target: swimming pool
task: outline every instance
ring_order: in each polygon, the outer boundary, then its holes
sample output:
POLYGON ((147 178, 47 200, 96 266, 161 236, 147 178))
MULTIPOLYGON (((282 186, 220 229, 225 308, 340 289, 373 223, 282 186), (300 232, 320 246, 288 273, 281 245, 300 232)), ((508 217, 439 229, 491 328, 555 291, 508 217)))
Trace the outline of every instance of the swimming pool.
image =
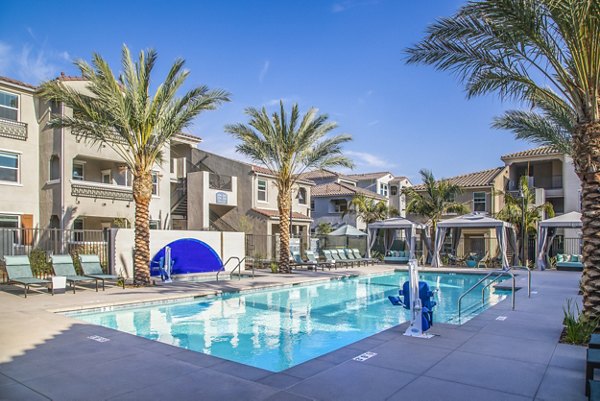
MULTIPOLYGON (((407 321, 409 310, 391 305, 387 295, 396 295, 407 277, 406 271, 391 274, 338 279, 316 284, 238 293, 206 298, 199 298, 193 301, 114 310, 109 312, 77 312, 67 314, 74 318, 176 346, 276 372, 281 371, 407 321)), ((483 276, 475 274, 421 273, 420 277, 438 290, 436 297, 438 305, 434 311, 434 322, 457 323, 457 301, 462 292, 477 282, 483 276)), ((474 291, 463 300, 463 322, 503 299, 505 295, 488 290, 486 304, 481 306, 481 291, 474 291)))

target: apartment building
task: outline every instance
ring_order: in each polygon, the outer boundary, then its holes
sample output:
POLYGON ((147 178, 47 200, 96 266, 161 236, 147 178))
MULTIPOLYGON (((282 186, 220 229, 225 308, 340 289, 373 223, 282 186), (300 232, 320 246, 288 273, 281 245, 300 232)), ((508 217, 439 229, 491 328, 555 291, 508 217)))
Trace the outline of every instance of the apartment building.
POLYGON ((551 147, 540 147, 520 152, 505 155, 501 157, 509 172, 509 181, 505 190, 518 192, 521 177, 526 176, 529 187, 535 189, 536 195, 536 203, 541 204, 548 202, 552 204, 557 215, 573 211, 580 211, 580 182, 575 172, 573 161, 569 156, 551 147))
MULTIPOLYGON (((508 167, 503 166, 495 168, 443 179, 443 180, 460 187, 462 192, 453 199, 447 200, 463 204, 469 212, 484 213, 494 217, 504 206, 504 191, 509 181, 509 171, 508 167)), ((458 255, 466 255, 470 253, 475 253, 482 257, 489 252, 494 251, 497 246, 494 229, 484 228, 462 230, 461 240, 457 251, 458 255)), ((425 222, 425 217, 409 213, 410 220, 425 222)), ((421 184, 413 187, 418 193, 426 190, 425 186, 421 184)), ((447 213, 443 219, 456 217, 456 213, 447 213)))
POLYGON ((43 104, 36 96, 36 88, 31 85, 5 77, 0 77, 0 228, 32 228, 40 226, 39 202, 39 154, 40 150, 39 135, 39 123, 40 109, 43 104))
MULTIPOLYGON (((195 148, 174 144, 171 148, 173 170, 185 170, 185 174, 172 187, 173 198, 172 209, 173 226, 183 229, 213 229, 223 231, 243 231, 253 235, 255 242, 253 252, 264 256, 274 255, 276 246, 272 239, 280 232, 279 222, 280 218, 277 203, 278 191, 274 176, 269 169, 235 160, 195 148)), ((312 220, 310 216, 310 201, 313 182, 306 179, 300 179, 294 187, 292 193, 292 235, 300 237, 308 237, 312 220)))
MULTIPOLYGON (((0 227, 23 228, 54 228, 99 230, 110 227, 127 227, 133 224, 135 213, 132 191, 132 176, 123 160, 110 146, 93 143, 90 139, 66 128, 56 129, 48 127, 47 123, 53 115, 72 115, 72 110, 61 104, 47 101, 39 96, 36 87, 7 78, 0 78, 0 184, 4 190, 0 192, 0 227)), ((151 228, 170 228, 170 190, 169 145, 163 151, 163 161, 153 167, 153 194, 150 206, 151 228)), ((86 82, 81 78, 62 75, 58 79, 75 90, 85 92, 86 82)), ((174 144, 185 139, 185 135, 177 135, 173 140, 174 144)))
POLYGON ((335 227, 345 224, 349 224, 363 230, 366 230, 366 225, 356 214, 349 211, 350 203, 355 196, 360 195, 364 196, 375 201, 387 201, 386 197, 359 186, 357 181, 349 176, 324 169, 307 172, 301 176, 304 178, 312 181, 316 184, 312 190, 311 209, 313 220, 311 229, 314 231, 320 223, 328 223, 335 227))

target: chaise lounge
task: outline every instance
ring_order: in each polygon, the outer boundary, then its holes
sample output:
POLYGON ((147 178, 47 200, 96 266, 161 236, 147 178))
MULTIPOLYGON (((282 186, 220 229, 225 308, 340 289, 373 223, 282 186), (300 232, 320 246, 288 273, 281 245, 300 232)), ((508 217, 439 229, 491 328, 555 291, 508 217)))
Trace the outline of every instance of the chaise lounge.
POLYGON ((96 281, 96 291, 98 291, 97 280, 93 278, 79 275, 76 272, 72 259, 70 255, 52 255, 51 258, 53 271, 56 276, 65 276, 67 282, 72 288, 74 294, 75 292, 75 287, 76 283, 85 282, 96 281))
MULTIPOLYGON (((40 279, 33 276, 30 263, 28 256, 20 255, 22 256, 4 256, 5 267, 8 277, 8 284, 20 284, 24 286, 24 295, 26 299, 28 290, 31 285, 46 285, 51 284, 51 280, 40 279)), ((54 290, 51 286, 53 296, 54 294, 54 290)))
MULTIPOLYGON (((89 277, 95 279, 96 283, 96 291, 98 291, 98 281, 102 281, 102 286, 103 292, 105 289, 105 281, 117 281, 121 278, 118 276, 109 274, 105 274, 100 264, 100 260, 98 255, 87 255, 79 254, 79 259, 82 269, 84 277, 89 277)), ((125 287, 125 281, 123 278, 122 284, 123 290, 125 287)))

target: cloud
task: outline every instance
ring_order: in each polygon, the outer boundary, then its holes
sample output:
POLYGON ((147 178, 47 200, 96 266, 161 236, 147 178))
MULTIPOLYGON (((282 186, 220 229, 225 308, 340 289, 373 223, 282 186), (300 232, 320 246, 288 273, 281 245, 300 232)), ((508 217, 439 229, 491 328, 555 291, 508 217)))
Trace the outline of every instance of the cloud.
POLYGON ((270 61, 268 60, 267 59, 264 63, 262 68, 259 74, 259 82, 262 83, 265 77, 269 70, 270 65, 270 61))
POLYGON ((369 153, 365 152, 349 151, 350 150, 343 152, 352 159, 353 159, 357 167, 372 168, 384 168, 388 169, 395 166, 391 163, 376 155, 369 153))
POLYGON ((374 126, 380 123, 380 121, 378 120, 374 120, 370 122, 366 125, 370 126, 374 126))
POLYGON ((291 104, 296 103, 300 104, 301 100, 299 96, 294 95, 292 96, 285 97, 279 98, 274 98, 266 101, 262 103, 263 108, 264 107, 268 107, 279 106, 281 100, 286 108, 291 107, 291 104))
POLYGON ((379 0, 348 0, 339 2, 333 4, 331 8, 331 12, 336 13, 340 13, 345 11, 349 9, 361 6, 374 5, 379 3, 379 0))
MULTIPOLYGON (((21 80, 33 84, 38 84, 46 80, 56 77, 61 70, 65 70, 72 61, 69 53, 65 51, 60 52, 52 50, 47 50, 44 45, 33 45, 29 43, 25 43, 20 46, 13 46, 5 42, 0 42, 0 75, 2 75, 21 80)), ((26 28, 29 34, 34 37, 33 31, 29 28, 26 28)))

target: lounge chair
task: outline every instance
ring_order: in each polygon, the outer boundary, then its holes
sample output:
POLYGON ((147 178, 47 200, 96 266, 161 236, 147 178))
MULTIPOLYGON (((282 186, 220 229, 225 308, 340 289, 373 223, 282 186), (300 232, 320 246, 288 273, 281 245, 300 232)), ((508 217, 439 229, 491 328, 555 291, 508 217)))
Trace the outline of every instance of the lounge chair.
POLYGON ((73 293, 75 293, 75 283, 85 282, 96 281, 96 291, 98 291, 97 280, 93 278, 79 275, 76 272, 72 259, 70 255, 52 255, 51 258, 53 271, 56 276, 65 276, 67 281, 71 286, 73 290, 73 293))
POLYGON ((354 255, 356 258, 360 258, 366 262, 366 263, 370 263, 374 265, 374 264, 380 262, 376 259, 372 258, 363 258, 361 255, 359 250, 355 248, 353 249, 351 249, 351 251, 354 255))
POLYGON ((354 253, 349 249, 338 250, 339 253, 344 253, 347 259, 356 263, 360 268, 360 266, 362 262, 365 266, 367 262, 361 257, 359 258, 355 257, 354 253))
POLYGON ((323 250, 322 252, 326 262, 331 264, 331 265, 337 269, 338 266, 337 259, 333 258, 333 256, 331 250, 323 250))
MULTIPOLYGON (((102 269, 98 255, 86 255, 80 254, 79 259, 83 272, 84 276, 92 278, 96 280, 96 291, 98 291, 98 281, 102 281, 102 286, 103 292, 105 289, 105 280, 113 281, 117 281, 121 278, 118 276, 109 274, 105 274, 102 269)), ((122 283, 123 290, 125 287, 125 281, 123 278, 122 283)))
POLYGON ((305 267, 308 269, 312 269, 316 270, 318 266, 319 265, 311 262, 305 262, 302 258, 300 252, 296 251, 295 251, 293 252, 292 253, 292 267, 305 267))
POLYGON ((342 257, 340 251, 339 253, 337 249, 331 249, 331 254, 334 260, 336 260, 336 263, 341 263, 339 264, 347 266, 350 265, 352 268, 354 265, 354 263, 350 261, 346 258, 344 253, 344 257, 342 257))
POLYGON ((321 262, 318 260, 313 252, 309 250, 308 249, 305 253, 308 260, 308 262, 317 264, 323 267, 323 271, 325 267, 328 267, 331 271, 331 267, 335 267, 333 262, 324 261, 326 262, 321 262))
MULTIPOLYGON (((33 276, 29 259, 27 256, 4 256, 5 266, 8 277, 8 284, 20 284, 24 286, 24 295, 26 299, 28 290, 31 285, 47 285, 52 283, 50 280, 40 279, 33 276)), ((52 295, 54 295, 54 290, 52 286, 52 295)))

